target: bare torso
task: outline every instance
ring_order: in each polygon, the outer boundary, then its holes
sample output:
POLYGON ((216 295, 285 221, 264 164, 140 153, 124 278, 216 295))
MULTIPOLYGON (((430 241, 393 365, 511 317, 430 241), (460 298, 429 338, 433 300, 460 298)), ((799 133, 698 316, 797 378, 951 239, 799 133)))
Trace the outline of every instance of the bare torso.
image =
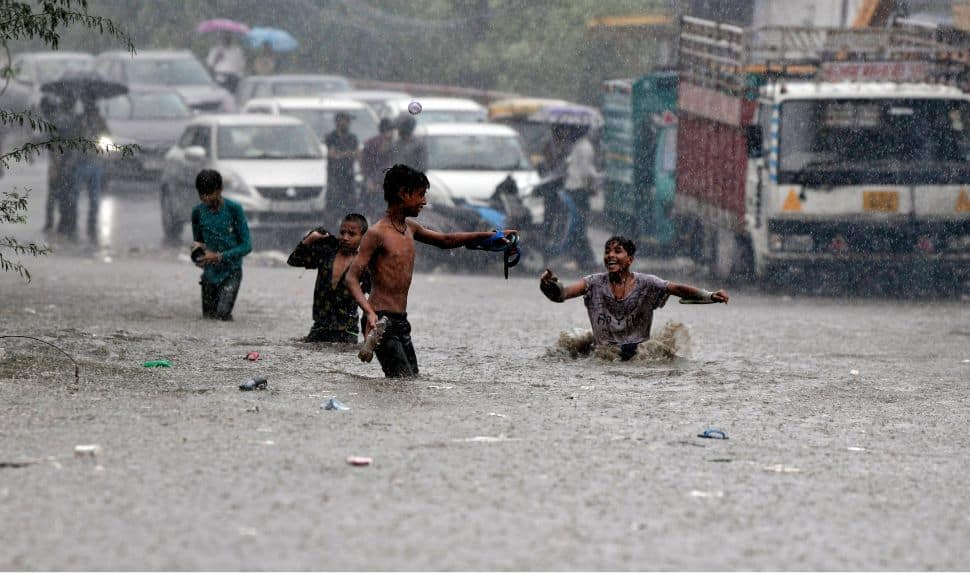
POLYGON ((336 289, 337 285, 343 277, 344 273, 356 255, 354 253, 346 254, 338 252, 335 257, 333 262, 331 275, 330 279, 331 289, 336 289))
POLYGON ((400 313, 406 312, 409 289, 412 281, 415 257, 414 228, 409 222, 403 232, 387 219, 382 219, 370 229, 367 233, 377 233, 379 238, 379 246, 371 259, 371 268, 372 288, 369 300, 371 307, 376 311, 386 311, 400 313))

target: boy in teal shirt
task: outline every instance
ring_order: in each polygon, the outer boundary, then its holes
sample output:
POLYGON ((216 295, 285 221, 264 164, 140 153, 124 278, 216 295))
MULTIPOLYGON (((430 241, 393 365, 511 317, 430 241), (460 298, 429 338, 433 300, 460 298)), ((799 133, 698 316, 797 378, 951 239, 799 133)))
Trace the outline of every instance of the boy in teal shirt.
POLYGON ((192 211, 193 259, 203 270, 201 282, 203 317, 228 321, 232 319, 232 312, 242 279, 242 257, 251 252, 251 243, 247 220, 240 204, 222 197, 223 184, 221 173, 207 168, 198 173, 195 184, 201 201, 192 211))

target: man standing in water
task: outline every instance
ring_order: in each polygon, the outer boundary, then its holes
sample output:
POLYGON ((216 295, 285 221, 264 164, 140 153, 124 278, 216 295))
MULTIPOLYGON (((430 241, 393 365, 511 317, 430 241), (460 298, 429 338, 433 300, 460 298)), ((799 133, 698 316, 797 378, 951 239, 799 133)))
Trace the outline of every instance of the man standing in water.
POLYGON ((654 309, 662 307, 670 294, 689 301, 701 303, 728 303, 729 297, 725 290, 712 292, 688 285, 669 282, 652 275, 632 272, 630 268, 634 259, 636 247, 633 241, 621 236, 613 236, 605 244, 604 262, 607 272, 589 275, 572 285, 564 286, 550 269, 546 269, 540 279, 540 289, 545 296, 552 301, 561 303, 568 299, 583 296, 591 325, 595 346, 619 346, 621 359, 628 360, 634 356, 639 344, 649 339, 654 309))
POLYGON ((495 232, 441 233, 427 229, 409 218, 418 216, 424 206, 429 183, 425 174, 405 165, 396 164, 385 173, 383 188, 387 209, 384 217, 371 227, 363 237, 358 254, 351 264, 345 280, 345 285, 365 314, 365 336, 376 326, 379 318, 386 317, 387 323, 380 343, 375 352, 386 377, 413 377, 418 375, 418 366, 410 335, 411 329, 407 317, 407 299, 413 275, 415 255, 415 240, 444 249, 450 249, 482 242, 497 241, 500 245, 508 242, 503 238, 516 231, 506 229, 500 238, 494 240, 495 232), (369 301, 364 295, 360 281, 365 269, 371 272, 372 290, 369 301))

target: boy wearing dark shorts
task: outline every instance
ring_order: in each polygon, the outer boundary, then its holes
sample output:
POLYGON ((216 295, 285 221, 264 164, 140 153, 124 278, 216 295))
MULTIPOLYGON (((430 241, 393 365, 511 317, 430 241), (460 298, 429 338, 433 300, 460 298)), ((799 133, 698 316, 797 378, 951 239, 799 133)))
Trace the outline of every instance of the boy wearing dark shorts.
MULTIPOLYGON (((386 326, 380 343, 375 351, 386 377, 413 377, 419 375, 418 364, 411 340, 411 328, 407 316, 407 299, 413 275, 416 240, 447 250, 490 239, 495 232, 441 233, 427 229, 409 218, 416 217, 425 205, 429 183, 425 174, 401 163, 388 169, 384 177, 383 192, 387 207, 385 216, 373 225, 363 237, 358 255, 351 265, 345 281, 348 289, 364 312, 365 320, 365 336, 376 326, 379 318, 386 317, 386 326), (366 298, 359 283, 365 269, 370 271, 372 286, 370 298, 366 298)), ((505 236, 516 231, 506 229, 505 236)))
POLYGON ((251 240, 247 221, 241 205, 222 197, 223 183, 220 173, 207 168, 198 173, 195 184, 201 201, 193 210, 191 216, 193 240, 193 261, 204 270, 201 280, 203 318, 232 321, 232 313, 242 278, 242 257, 251 252, 251 240))

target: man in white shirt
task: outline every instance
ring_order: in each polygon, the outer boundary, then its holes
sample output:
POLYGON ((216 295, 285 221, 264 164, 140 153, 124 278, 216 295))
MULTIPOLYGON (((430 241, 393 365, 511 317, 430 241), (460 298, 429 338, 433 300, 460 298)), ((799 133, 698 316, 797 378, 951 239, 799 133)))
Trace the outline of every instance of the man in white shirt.
POLYGON ((235 93, 237 85, 245 73, 246 62, 243 50, 234 40, 232 34, 224 33, 220 45, 215 46, 210 50, 206 60, 208 66, 215 76, 216 81, 231 92, 235 93))
POLYGON ((595 167, 595 149, 587 135, 588 128, 576 127, 571 135, 575 143, 566 159, 566 174, 563 187, 575 204, 576 214, 575 226, 567 240, 570 254, 575 260, 580 269, 595 266, 596 260, 588 241, 588 222, 590 214, 590 200, 597 187, 601 175, 595 167))

